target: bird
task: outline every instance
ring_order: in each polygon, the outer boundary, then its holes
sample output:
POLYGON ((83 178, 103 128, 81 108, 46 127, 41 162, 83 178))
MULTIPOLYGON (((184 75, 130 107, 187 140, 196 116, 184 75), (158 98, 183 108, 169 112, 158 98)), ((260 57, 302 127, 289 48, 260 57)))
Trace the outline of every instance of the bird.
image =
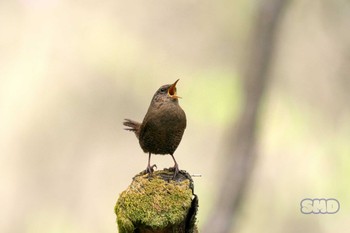
POLYGON ((170 154, 174 162, 174 174, 173 178, 175 178, 179 172, 179 167, 177 161, 175 160, 174 153, 181 141, 187 124, 186 114, 179 104, 179 97, 177 94, 177 90, 176 86, 179 79, 172 84, 167 84, 160 87, 154 94, 147 112, 142 122, 143 123, 128 119, 124 119, 123 125, 129 127, 124 129, 126 130, 134 132, 139 141, 139 143, 143 151, 148 154, 148 163, 145 171, 150 175, 153 173, 155 165, 151 165, 151 154, 156 154, 163 155, 170 154))

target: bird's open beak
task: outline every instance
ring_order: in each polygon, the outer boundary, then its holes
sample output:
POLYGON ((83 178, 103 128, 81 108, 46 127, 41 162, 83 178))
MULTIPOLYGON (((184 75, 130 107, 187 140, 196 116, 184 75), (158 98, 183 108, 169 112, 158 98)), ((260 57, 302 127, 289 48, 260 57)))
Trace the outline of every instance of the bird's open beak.
POLYGON ((177 99, 182 97, 177 96, 176 87, 176 85, 179 80, 180 79, 176 80, 169 88, 168 91, 168 95, 172 98, 177 99))

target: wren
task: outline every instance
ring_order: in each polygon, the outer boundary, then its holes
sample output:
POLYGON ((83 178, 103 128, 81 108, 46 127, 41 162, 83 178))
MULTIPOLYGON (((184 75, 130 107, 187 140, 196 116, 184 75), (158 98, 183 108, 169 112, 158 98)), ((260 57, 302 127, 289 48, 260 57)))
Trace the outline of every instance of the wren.
POLYGON ((153 168, 157 165, 151 165, 151 154, 159 154, 161 155, 170 154, 174 162, 174 179, 179 171, 179 167, 174 157, 174 153, 180 143, 186 127, 186 117, 185 113, 179 104, 177 93, 176 85, 179 79, 172 84, 163 85, 157 90, 152 99, 150 105, 142 123, 127 119, 122 123, 129 128, 125 128, 126 130, 133 131, 138 139, 141 147, 144 152, 149 154, 146 172, 150 174, 153 172, 153 168))

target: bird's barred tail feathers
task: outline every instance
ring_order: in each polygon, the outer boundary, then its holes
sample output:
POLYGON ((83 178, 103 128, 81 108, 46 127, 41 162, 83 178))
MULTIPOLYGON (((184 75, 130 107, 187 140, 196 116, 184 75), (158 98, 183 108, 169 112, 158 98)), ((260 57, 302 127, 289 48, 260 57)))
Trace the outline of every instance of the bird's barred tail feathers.
POLYGON ((124 119, 123 125, 128 127, 130 128, 124 128, 124 129, 129 131, 133 131, 137 137, 138 138, 139 138, 140 128, 141 124, 138 122, 128 119, 124 119))

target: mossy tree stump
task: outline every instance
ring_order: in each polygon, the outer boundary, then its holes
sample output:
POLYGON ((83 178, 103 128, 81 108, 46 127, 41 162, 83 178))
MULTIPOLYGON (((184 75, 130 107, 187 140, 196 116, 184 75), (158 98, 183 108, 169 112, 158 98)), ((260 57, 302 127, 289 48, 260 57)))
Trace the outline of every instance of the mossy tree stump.
POLYGON ((132 182, 126 190, 121 193, 115 207, 115 211, 117 218, 119 233, 197 233, 198 231, 195 224, 198 205, 198 198, 193 192, 193 182, 190 175, 184 171, 180 171, 175 180, 173 180, 173 171, 167 169, 156 171, 151 175, 142 172, 135 176, 132 182))

